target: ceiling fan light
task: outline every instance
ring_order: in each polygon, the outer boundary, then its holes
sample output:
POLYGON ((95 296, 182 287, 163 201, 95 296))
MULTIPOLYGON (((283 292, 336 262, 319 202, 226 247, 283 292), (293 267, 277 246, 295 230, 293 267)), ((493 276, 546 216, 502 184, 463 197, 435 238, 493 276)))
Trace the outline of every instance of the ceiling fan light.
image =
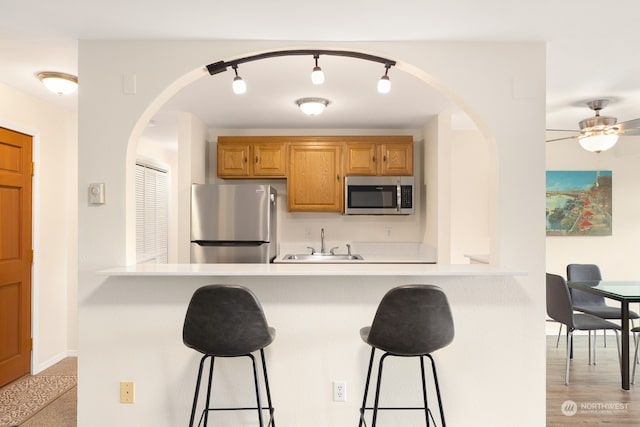
POLYGON ((602 151, 605 151, 613 147, 616 143, 619 137, 619 134, 613 134, 600 133, 581 137, 579 138, 579 142, 583 149, 589 151, 598 153, 602 151))
POLYGON ((59 95, 67 95, 76 91, 78 86, 78 81, 77 77, 69 74, 54 72, 42 72, 37 75, 38 78, 48 90, 59 95))
POLYGON ((315 66, 311 74, 311 80, 314 85, 318 85, 323 84, 325 80, 325 76, 323 71, 322 70, 319 66, 315 66))
POLYGON ((304 114, 311 116, 313 116, 321 114, 329 103, 329 100, 322 98, 303 98, 296 100, 296 103, 304 114))

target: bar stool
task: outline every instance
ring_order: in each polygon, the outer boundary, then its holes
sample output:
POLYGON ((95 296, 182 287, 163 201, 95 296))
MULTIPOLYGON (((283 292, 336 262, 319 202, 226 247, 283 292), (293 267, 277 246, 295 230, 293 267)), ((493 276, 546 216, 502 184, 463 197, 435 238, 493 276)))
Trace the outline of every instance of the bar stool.
POLYGON ((430 426, 430 419, 435 423, 434 417, 428 407, 424 362, 424 357, 428 358, 431 362, 442 427, 446 426, 434 359, 431 353, 450 344, 454 336, 454 327, 451 311, 445 294, 439 287, 432 285, 406 285, 391 289, 383 296, 371 325, 363 328, 359 332, 363 341, 371 346, 371 352, 360 415, 359 427, 365 424, 365 410, 373 410, 372 427, 376 426, 378 410, 421 410, 425 411, 426 425, 430 426), (379 407, 379 398, 384 359, 389 356, 412 357, 420 357, 421 375, 424 407, 379 407), (366 407, 367 397, 376 348, 384 352, 379 361, 374 407, 366 407))
POLYGON ((204 426, 207 426, 209 411, 246 410, 257 410, 260 427, 263 427, 263 410, 269 410, 270 418, 267 426, 275 426, 273 415, 274 409, 272 405, 264 353, 264 349, 275 339, 275 329, 268 325, 261 306, 255 295, 245 287, 233 285, 209 285, 197 289, 191 299, 186 313, 183 330, 183 341, 185 345, 203 354, 200 363, 189 426, 193 427, 205 360, 210 359, 206 405, 200 417, 198 425, 204 420, 204 426), (210 407, 214 363, 215 357, 248 357, 252 361, 257 407, 214 408, 210 407), (261 407, 260 389, 255 357, 251 353, 260 350, 268 407, 261 407))

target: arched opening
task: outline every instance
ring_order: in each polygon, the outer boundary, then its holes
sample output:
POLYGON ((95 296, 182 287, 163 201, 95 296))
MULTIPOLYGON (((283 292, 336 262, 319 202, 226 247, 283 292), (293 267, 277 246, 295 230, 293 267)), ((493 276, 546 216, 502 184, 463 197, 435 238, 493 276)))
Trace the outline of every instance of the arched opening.
MULTIPOLYGON (((426 71, 399 60, 389 74, 395 91, 407 90, 406 86, 413 87, 414 95, 401 97, 411 105, 405 106, 392 97, 371 101, 377 80, 384 71, 379 64, 369 65, 352 58, 322 59, 322 66, 327 76, 326 88, 318 89, 308 81, 313 64, 308 58, 271 58, 242 66, 242 75, 249 85, 250 95, 237 96, 231 93, 232 72, 209 76, 205 68, 198 68, 178 79, 163 91, 139 118, 129 139, 127 188, 133 188, 133 166, 139 154, 137 146, 148 132, 147 124, 153 119, 171 110, 193 115, 174 116, 175 126, 190 134, 193 118, 206 126, 205 138, 210 151, 218 134, 303 134, 410 133, 419 144, 419 176, 423 194, 419 229, 420 241, 436 248, 439 263, 464 262, 464 253, 488 253, 491 245, 490 220, 495 198, 496 180, 492 171, 496 170, 495 142, 487 126, 483 124, 480 114, 469 107, 462 98, 439 82, 426 71), (315 121, 299 122, 302 116, 295 108, 294 101, 297 97, 320 93, 333 101, 324 114, 315 121), (211 113, 201 106, 190 109, 187 101, 198 95, 212 101, 209 108, 216 111, 218 119, 210 122, 211 113), (344 86, 332 86, 328 83, 340 74, 350 74, 342 84, 365 95, 344 95, 344 86), (370 117, 385 117, 372 124, 370 117), (237 102, 244 102, 241 107, 230 107, 237 102), (273 87, 279 88, 278 93, 269 92, 273 87), (275 102, 279 105, 272 108, 270 102, 275 102), (293 119, 283 118, 289 113, 293 119), (462 117, 466 124, 458 123, 462 117)), ((172 188, 175 215, 181 217, 173 243, 182 246, 188 237, 188 186, 193 182, 216 182, 215 171, 209 154, 209 166, 198 172, 197 177, 192 173, 193 159, 203 155, 186 146, 189 136, 176 143, 179 170, 174 177, 178 181, 172 188)), ((135 198, 127 192, 127 259, 130 264, 135 262, 135 198)), ((391 232, 386 226, 377 238, 402 241, 415 234, 415 228, 394 225, 391 232)), ((175 250, 174 262, 189 262, 184 248, 175 250)), ((297 226, 306 230, 315 219, 312 214, 307 224, 297 226)), ((303 233, 299 232, 286 237, 295 239, 303 233)), ((345 221, 337 216, 326 221, 345 221)), ((377 229, 375 221, 367 227, 377 229)), ((176 140, 182 138, 176 131, 176 140)))

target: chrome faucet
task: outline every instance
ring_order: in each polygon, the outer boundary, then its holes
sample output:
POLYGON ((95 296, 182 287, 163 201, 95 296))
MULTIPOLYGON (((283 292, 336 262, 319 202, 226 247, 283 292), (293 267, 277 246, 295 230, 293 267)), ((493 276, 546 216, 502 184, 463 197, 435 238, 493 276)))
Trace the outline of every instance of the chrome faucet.
POLYGON ((347 243, 346 246, 348 251, 348 255, 351 255, 351 244, 347 243))
POLYGON ((321 231, 321 236, 320 234, 321 240, 321 246, 320 253, 323 254, 325 253, 324 236, 324 228, 322 228, 321 231))

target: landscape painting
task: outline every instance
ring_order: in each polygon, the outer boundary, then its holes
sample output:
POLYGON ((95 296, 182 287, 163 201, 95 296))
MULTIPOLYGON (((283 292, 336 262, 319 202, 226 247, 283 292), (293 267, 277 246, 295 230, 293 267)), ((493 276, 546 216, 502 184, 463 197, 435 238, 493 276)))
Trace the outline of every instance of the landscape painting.
POLYGON ((551 236, 612 236, 612 171, 546 171, 546 235, 551 236))

